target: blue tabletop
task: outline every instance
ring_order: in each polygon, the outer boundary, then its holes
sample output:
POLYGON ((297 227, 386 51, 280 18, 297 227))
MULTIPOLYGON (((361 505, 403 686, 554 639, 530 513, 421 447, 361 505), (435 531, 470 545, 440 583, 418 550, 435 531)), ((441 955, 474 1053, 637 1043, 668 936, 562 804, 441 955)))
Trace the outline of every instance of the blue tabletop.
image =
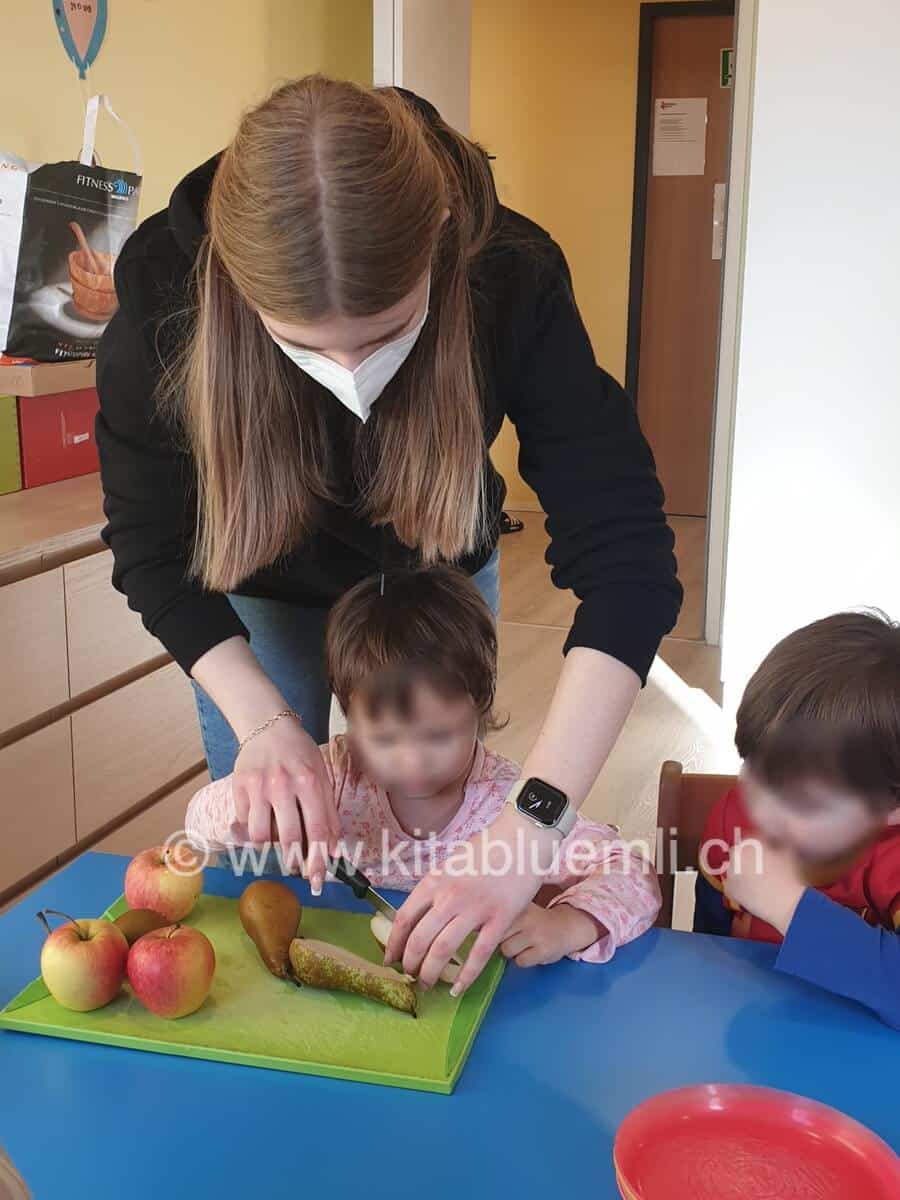
MULTIPOLYGON (((900 1150, 900 1112, 893 1083, 900 1077, 900 1037, 860 1009, 774 972, 772 947, 655 930, 602 966, 566 962, 532 970, 507 969, 454 1095, 448 1097, 0 1031, 0 1138, 39 1200, 204 1197, 335 1195, 375 1197, 418 1194, 458 1199, 461 1186, 478 1196, 511 1194, 526 1197, 584 1193, 600 1200, 617 1198, 611 1156, 614 1131, 629 1109, 660 1090, 705 1081, 744 1081, 789 1089, 831 1104, 863 1122, 900 1150)), ((33 913, 51 906, 81 917, 98 913, 120 894, 127 859, 90 853, 68 867, 0 919, 0 1005, 37 974, 42 932, 33 913)), ((243 885, 225 872, 209 870, 207 891, 235 895, 243 885)), ((357 907, 342 887, 329 884, 322 902, 334 907, 357 907)))

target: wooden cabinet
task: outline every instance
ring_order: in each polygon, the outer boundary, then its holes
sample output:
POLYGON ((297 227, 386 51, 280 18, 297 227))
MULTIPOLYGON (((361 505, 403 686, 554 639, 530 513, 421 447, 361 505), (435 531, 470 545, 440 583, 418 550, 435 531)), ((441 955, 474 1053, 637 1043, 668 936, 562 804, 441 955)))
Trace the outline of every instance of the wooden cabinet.
POLYGON ((79 841, 123 814, 189 770, 202 768, 204 756, 191 686, 178 665, 170 664, 74 712, 72 718, 77 837, 79 841))
POLYGON ((204 756, 190 683, 111 585, 112 558, 98 537, 103 517, 98 477, 85 477, 0 497, 0 897, 11 899, 32 881, 106 836, 103 848, 127 854, 160 842, 181 827, 189 796, 206 781, 204 756))
POLYGON ((164 844, 170 836, 183 830, 187 806, 194 794, 210 782, 208 772, 203 771, 102 840, 94 847, 98 851, 132 856, 147 848, 164 844))
POLYGON ((48 863, 75 842, 75 818, 71 756, 72 752, 70 722, 67 717, 0 750, 0 893, 24 877, 48 863))
POLYGON ((67 618, 70 688, 73 697, 96 687, 150 660, 164 656, 163 646, 145 630, 138 614, 129 609, 125 600, 111 585, 112 554, 104 551, 68 564, 64 567, 65 601, 67 618))
POLYGON ((66 701, 69 697, 65 609, 62 569, 32 576, 0 589, 0 733, 20 725, 66 701))

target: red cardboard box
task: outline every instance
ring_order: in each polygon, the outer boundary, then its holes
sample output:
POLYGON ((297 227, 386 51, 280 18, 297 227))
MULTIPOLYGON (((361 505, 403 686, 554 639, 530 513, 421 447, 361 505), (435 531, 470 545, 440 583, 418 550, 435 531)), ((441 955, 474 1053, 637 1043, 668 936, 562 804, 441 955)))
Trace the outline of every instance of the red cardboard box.
POLYGON ((93 387, 80 390, 33 397, 19 396, 19 428, 21 447, 23 487, 30 488, 93 472, 99 467, 95 438, 95 418, 99 406, 97 392, 93 387))

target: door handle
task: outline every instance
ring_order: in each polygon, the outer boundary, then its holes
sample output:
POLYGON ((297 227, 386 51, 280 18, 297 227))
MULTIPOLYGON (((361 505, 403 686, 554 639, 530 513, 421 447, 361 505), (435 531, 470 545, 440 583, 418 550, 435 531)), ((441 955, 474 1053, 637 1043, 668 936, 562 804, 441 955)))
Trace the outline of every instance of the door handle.
POLYGON ((727 183, 715 183, 714 187, 712 229, 712 259, 718 261, 722 259, 723 253, 725 233, 727 183))

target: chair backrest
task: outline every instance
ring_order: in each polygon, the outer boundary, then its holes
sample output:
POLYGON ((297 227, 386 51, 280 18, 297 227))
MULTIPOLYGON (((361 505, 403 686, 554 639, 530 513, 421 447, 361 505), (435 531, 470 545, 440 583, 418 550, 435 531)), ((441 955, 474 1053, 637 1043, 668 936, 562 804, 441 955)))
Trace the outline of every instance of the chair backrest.
POLYGON ((662 764, 660 775, 657 817, 659 860, 656 865, 662 894, 662 905, 656 925, 670 929, 673 915, 675 871, 697 867, 703 831, 712 806, 738 782, 735 775, 684 774, 681 762, 668 761, 662 764))

